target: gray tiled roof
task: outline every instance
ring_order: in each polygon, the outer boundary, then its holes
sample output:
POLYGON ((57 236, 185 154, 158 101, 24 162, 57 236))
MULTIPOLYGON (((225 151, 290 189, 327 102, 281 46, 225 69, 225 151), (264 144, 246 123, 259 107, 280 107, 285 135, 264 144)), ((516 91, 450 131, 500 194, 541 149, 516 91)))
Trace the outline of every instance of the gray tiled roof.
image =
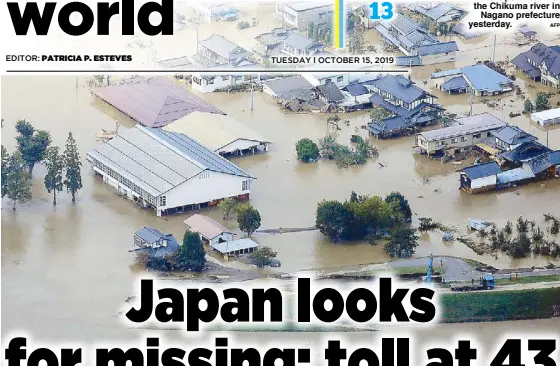
POLYGON ((401 75, 396 76, 394 75, 386 75, 372 83, 372 85, 382 91, 386 92, 407 103, 411 103, 418 99, 423 98, 427 93, 418 87, 411 81, 401 75))
POLYGON ((323 45, 311 39, 296 32, 292 32, 284 41, 284 43, 295 49, 302 50, 306 50, 312 48, 319 48, 323 47, 323 45))
POLYGON ((504 142, 511 145, 515 145, 538 140, 538 138, 530 134, 515 126, 509 125, 491 133, 492 135, 504 142))
POLYGON ((556 76, 560 76, 560 53, 556 47, 550 47, 538 42, 528 51, 521 54, 512 60, 515 65, 523 69, 524 72, 528 73, 532 71, 526 64, 526 60, 529 59, 537 65, 545 64, 549 73, 556 76))
POLYGON ((317 88, 319 92, 320 93, 324 96, 325 96, 328 102, 337 102, 341 101, 345 99, 344 96, 337 86, 333 83, 328 83, 323 85, 319 85, 317 88))
POLYGON ((550 151, 535 158, 527 162, 527 164, 530 168, 533 174, 539 174, 553 166, 560 165, 560 151, 550 151))
POLYGON ((264 85, 278 95, 285 93, 292 90, 305 89, 312 89, 313 85, 306 80, 306 79, 301 76, 291 76, 283 78, 267 81, 264 85))
POLYGON ((449 53, 458 51, 457 45, 455 41, 449 42, 442 42, 426 45, 422 45, 418 46, 417 50, 417 54, 421 56, 441 54, 445 53, 449 53))
POLYGON ((206 48, 224 58, 229 58, 230 54, 234 51, 238 49, 242 52, 246 51, 234 43, 220 35, 214 34, 208 38, 204 40, 200 41, 200 45, 206 48))
POLYGON ((210 170, 239 176, 250 177, 248 174, 227 160, 191 139, 183 135, 171 133, 153 128, 148 128, 138 125, 124 132, 106 143, 100 145, 92 151, 88 152, 88 156, 94 158, 123 176, 156 197, 183 183, 203 171, 210 170))

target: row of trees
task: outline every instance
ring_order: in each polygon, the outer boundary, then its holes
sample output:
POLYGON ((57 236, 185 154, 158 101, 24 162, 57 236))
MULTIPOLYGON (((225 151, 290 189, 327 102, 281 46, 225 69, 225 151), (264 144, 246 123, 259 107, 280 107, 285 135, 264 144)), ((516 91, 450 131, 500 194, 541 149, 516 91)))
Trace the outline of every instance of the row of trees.
POLYGON ((356 240, 366 239, 372 243, 387 236, 389 240, 385 247, 386 252, 391 256, 402 257, 409 257, 414 253, 418 243, 417 231, 407 225, 411 222, 412 214, 408 201, 401 193, 394 192, 383 198, 376 196, 363 196, 352 192, 349 199, 344 202, 324 200, 318 204, 316 214, 316 227, 333 241, 356 240))
POLYGON ((16 210, 16 204, 26 202, 32 199, 31 180, 32 174, 36 165, 41 163, 45 166, 47 171, 44 180, 44 184, 49 193, 53 193, 53 204, 56 205, 56 194, 65 188, 71 195, 74 203, 78 191, 82 188, 81 171, 81 162, 76 143, 71 132, 69 133, 64 152, 60 151, 59 147, 51 146, 51 138, 49 132, 42 130, 36 130, 27 120, 17 120, 16 125, 16 134, 17 150, 10 154, 4 146, 1 147, 1 167, 2 171, 1 188, 2 198, 6 196, 12 201, 13 210, 16 210))
POLYGON ((361 137, 357 135, 353 137, 353 141, 356 145, 354 148, 338 143, 332 135, 328 134, 325 137, 319 140, 318 144, 307 138, 299 140, 296 144, 296 153, 299 161, 307 163, 316 161, 321 157, 330 160, 334 160, 338 166, 343 167, 354 165, 360 165, 365 164, 371 157, 379 155, 377 149, 361 137))
POLYGON ((332 36, 333 35, 332 26, 330 23, 316 24, 310 21, 307 26, 307 37, 319 42, 322 42, 327 45, 332 46, 333 41, 332 36))

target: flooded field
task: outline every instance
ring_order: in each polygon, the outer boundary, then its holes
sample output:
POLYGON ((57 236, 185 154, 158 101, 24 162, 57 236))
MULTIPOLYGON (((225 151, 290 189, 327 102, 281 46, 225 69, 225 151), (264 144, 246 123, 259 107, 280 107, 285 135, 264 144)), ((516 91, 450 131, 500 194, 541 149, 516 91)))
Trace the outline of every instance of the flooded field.
MULTIPOLYGON (((14 124, 17 119, 28 119, 36 128, 50 131, 54 145, 63 146, 70 131, 75 135, 83 161, 83 187, 74 206, 68 194, 61 194, 55 209, 43 184, 44 167, 36 166, 33 179, 33 200, 16 211, 2 208, 2 330, 29 329, 38 337, 86 340, 130 336, 117 322, 113 315, 131 291, 131 286, 138 271, 133 265, 134 257, 128 252, 134 232, 144 226, 152 226, 181 238, 185 228, 183 221, 189 214, 160 218, 117 196, 112 189, 93 177, 91 167, 85 161, 85 154, 97 144, 95 136, 101 129, 112 130, 117 119, 126 129, 135 124, 111 107, 95 99, 86 88, 86 79, 69 76, 3 76, 2 81, 2 144, 12 151, 15 145, 14 124)), ((316 206, 321 199, 346 199, 352 190, 362 194, 385 195, 392 191, 400 191, 408 198, 415 217, 428 217, 464 232, 467 218, 479 218, 502 225, 522 215, 542 224, 542 213, 560 214, 560 180, 524 186, 508 191, 473 196, 459 192, 457 171, 461 166, 445 164, 414 154, 413 137, 383 141, 373 140, 381 155, 364 166, 340 169, 333 163, 302 164, 296 160, 294 144, 303 137, 317 139, 324 136, 327 130, 325 114, 284 114, 270 97, 256 92, 252 112, 249 94, 233 94, 206 94, 203 98, 274 142, 268 153, 234 159, 235 163, 257 178, 252 187, 251 202, 262 214, 262 229, 313 226, 316 206)), ((256 241, 276 249, 284 272, 315 268, 333 268, 389 261, 381 246, 358 243, 339 245, 329 243, 318 231, 279 235, 255 234, 256 241)), ((416 255, 449 255, 472 258, 499 267, 524 267, 547 264, 551 259, 536 256, 517 260, 502 256, 478 256, 461 243, 444 244, 438 234, 423 236, 416 255)), ((445 325, 438 328, 438 336, 446 337, 457 332, 476 331, 483 339, 494 339, 499 332, 527 327, 542 329, 559 329, 559 320, 479 325, 445 325)), ((536 135, 544 142, 547 134, 523 116, 509 119, 509 112, 520 112, 524 98, 510 94, 502 97, 499 109, 491 109, 478 98, 473 101, 473 113, 489 112, 536 135)), ((256 8, 260 18, 259 26, 240 32, 234 30, 235 24, 201 25, 199 37, 220 33, 248 48, 245 42, 275 24, 262 8, 256 8)), ((455 67, 492 57, 493 36, 479 40, 459 43, 461 51, 455 67)), ((342 116, 350 121, 349 126, 340 123, 339 140, 346 143, 356 130, 365 138, 366 113, 356 113, 342 116)), ((432 90, 449 111, 463 115, 470 109, 467 96, 447 96, 432 90)), ((496 60, 512 58, 525 49, 510 44, 507 38, 497 42, 496 60)), ((182 51, 169 57, 191 54, 193 29, 186 29, 172 42, 180 42, 182 51)), ((455 65, 441 65, 413 70, 412 77, 422 88, 424 80, 437 68, 451 69, 455 65)), ((520 74, 517 82, 532 99, 538 90, 546 90, 538 84, 530 87, 520 74)), ((550 129, 548 138, 550 148, 560 149, 560 129, 550 129)), ((220 220, 220 213, 213 209, 201 212, 220 220)), ((376 34, 367 32, 368 42, 375 42, 376 34)), ((177 50, 176 45, 162 43, 158 46, 177 50)), ((235 229, 236 223, 232 220, 224 224, 235 229)), ((560 97, 553 97, 550 104, 556 105, 560 97)))

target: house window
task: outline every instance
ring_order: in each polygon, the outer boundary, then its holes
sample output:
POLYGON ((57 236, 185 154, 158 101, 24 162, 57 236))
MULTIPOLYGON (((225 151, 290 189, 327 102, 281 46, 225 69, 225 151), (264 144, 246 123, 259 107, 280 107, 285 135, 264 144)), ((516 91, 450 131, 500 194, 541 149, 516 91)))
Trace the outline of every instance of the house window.
POLYGON ((166 196, 160 196, 160 206, 166 206, 166 196))
POLYGON ((457 143, 458 141, 459 140, 455 138, 451 140, 451 143, 457 143))
POLYGON ((481 134, 476 134, 472 136, 474 137, 473 138, 477 139, 480 138, 481 138, 481 134))
POLYGON ((207 85, 215 84, 214 83, 214 78, 210 78, 212 79, 206 79, 207 83, 207 85))
POLYGON ((320 19, 324 19, 326 14, 327 13, 320 13, 318 14, 319 18, 320 19))
POLYGON ((331 83, 333 81, 329 78, 328 77, 325 81, 325 84, 331 83))
POLYGON ((209 178, 209 173, 202 173, 199 175, 199 179, 204 179, 209 178))
POLYGON ((491 132, 487 132, 487 137, 491 137, 491 132))
POLYGON ((464 137, 461 137, 461 142, 465 142, 466 141, 466 137, 462 136, 464 137))
POLYGON ((337 76, 337 82, 342 82, 343 80, 343 76, 339 76, 338 78, 337 76))
POLYGON ((440 145, 440 142, 436 142, 435 145, 437 147, 441 146, 440 145))
POLYGON ((242 191, 245 191, 250 190, 250 182, 252 181, 248 180, 246 180, 242 182, 242 191))

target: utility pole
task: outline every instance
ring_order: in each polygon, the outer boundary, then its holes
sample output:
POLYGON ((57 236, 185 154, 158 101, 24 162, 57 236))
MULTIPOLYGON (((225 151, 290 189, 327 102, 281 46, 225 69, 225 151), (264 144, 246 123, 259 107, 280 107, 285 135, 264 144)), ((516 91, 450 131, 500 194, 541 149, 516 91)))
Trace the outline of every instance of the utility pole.
POLYGON ((469 116, 472 116, 473 108, 473 93, 471 88, 468 89, 469 95, 469 103, 470 107, 469 116))
POLYGON ((251 87, 250 104, 250 111, 252 112, 254 109, 254 82, 255 81, 251 80, 251 87))
POLYGON ((548 149, 549 146, 549 127, 547 127, 546 130, 546 145, 548 149))
POLYGON ((496 45, 497 36, 495 33, 494 37, 493 54, 492 58, 492 62, 495 63, 495 59, 496 45))

